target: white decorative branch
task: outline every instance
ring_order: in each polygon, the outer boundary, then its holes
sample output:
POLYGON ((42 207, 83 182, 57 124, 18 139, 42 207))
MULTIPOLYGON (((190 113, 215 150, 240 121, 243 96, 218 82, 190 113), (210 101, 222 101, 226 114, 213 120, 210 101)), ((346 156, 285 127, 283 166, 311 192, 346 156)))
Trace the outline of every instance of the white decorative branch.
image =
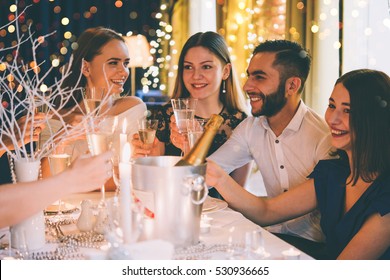
MULTIPOLYGON (((55 33, 54 32, 35 39, 30 26, 28 30, 28 35, 20 34, 19 29, 18 20, 19 16, 16 11, 16 16, 15 20, 2 27, 3 28, 10 24, 15 23, 18 43, 15 46, 7 47, 0 49, 0 63, 6 66, 6 70, 2 74, 0 78, 0 96, 2 100, 6 95, 9 99, 9 103, 7 107, 0 106, 0 123, 1 127, 0 136, 0 147, 4 149, 13 159, 28 158, 33 161, 38 160, 48 155, 57 143, 61 142, 70 138, 79 137, 85 133, 84 126, 85 119, 75 126, 66 123, 65 119, 71 114, 73 110, 65 110, 67 104, 74 96, 73 92, 81 88, 63 89, 61 86, 66 78, 70 75, 70 67, 64 69, 60 78, 55 80, 54 84, 48 87, 47 91, 42 92, 40 88, 44 83, 44 79, 50 75, 55 69, 52 65, 47 72, 41 73, 37 70, 45 64, 50 62, 43 61, 39 63, 36 56, 37 50, 45 39, 55 33), (48 123, 49 118, 54 118, 60 121, 61 127, 58 131, 54 131, 49 127, 50 135, 49 139, 43 143, 39 149, 34 149, 34 144, 33 140, 34 128, 42 122, 48 123), (31 67, 26 63, 20 59, 18 55, 22 45, 25 49, 31 46, 33 60, 36 64, 31 67), (14 49, 15 56, 11 63, 6 62, 1 55, 1 54, 14 49), (46 108, 42 111, 47 115, 44 120, 36 121, 35 117, 40 108, 46 108), (12 150, 6 142, 6 138, 11 141, 14 147, 12 150), (10 86, 8 79, 11 79, 15 86, 10 86), (17 121, 23 116, 24 122, 17 121)), ((101 105, 88 115, 93 116, 108 102, 108 98, 102 101, 101 105)), ((77 103, 75 109, 81 112, 87 117, 87 115, 77 103)), ((27 7, 22 12, 26 12, 27 7)), ((71 66, 72 60, 69 63, 71 66)))
MULTIPOLYGON (((38 63, 36 55, 38 49, 44 40, 55 32, 34 39, 34 34, 29 26, 27 35, 21 34, 17 19, 21 16, 16 13, 15 20, 0 28, 0 29, 14 23, 16 27, 17 45, 0 49, 0 63, 6 65, 6 69, 0 78, 0 96, 2 100, 5 95, 9 98, 9 103, 6 108, 0 105, 0 146, 14 159, 27 158, 32 161, 41 159, 50 153, 58 143, 75 138, 85 134, 84 126, 87 121, 97 115, 103 115, 108 112, 103 110, 108 103, 112 102, 111 93, 111 87, 98 107, 92 112, 86 113, 84 108, 76 102, 74 108, 69 109, 65 107, 74 97, 74 92, 83 90, 79 88, 62 88, 63 83, 70 74, 72 57, 67 67, 63 67, 62 74, 44 93, 41 89, 44 81, 55 69, 52 64, 44 74, 38 70, 48 62, 44 61, 38 63), (34 127, 40 126, 41 122, 45 122, 50 134, 49 138, 34 151, 34 127), (36 64, 31 67, 18 56, 21 48, 31 48, 33 60, 36 64), (80 123, 72 126, 65 121, 75 110, 85 116, 80 123), (60 121, 61 127, 58 131, 54 131, 49 124, 50 117, 60 121), (11 64, 4 60, 1 54, 13 50, 15 54, 11 64), (38 121, 34 118, 38 112, 44 112, 46 118, 38 121), (11 79, 15 86, 10 86, 8 79, 11 79), (11 141, 13 145, 7 145, 6 139, 11 141), (20 121, 21 117, 24 122, 20 121)), ((82 77, 80 73, 79 82, 82 77)))

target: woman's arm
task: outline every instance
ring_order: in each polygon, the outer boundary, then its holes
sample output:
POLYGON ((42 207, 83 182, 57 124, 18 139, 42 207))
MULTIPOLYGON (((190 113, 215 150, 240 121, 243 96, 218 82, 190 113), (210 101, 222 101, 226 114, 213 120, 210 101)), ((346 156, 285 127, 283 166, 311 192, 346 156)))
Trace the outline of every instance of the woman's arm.
MULTIPOLYGON (((25 128, 24 136, 24 140, 22 143, 21 139, 17 139, 18 147, 20 147, 29 143, 32 141, 38 141, 39 135, 45 127, 45 123, 43 121, 47 116, 43 113, 38 113, 34 115, 34 120, 27 123, 26 124, 27 118, 24 116, 17 120, 17 126, 21 128, 21 129, 25 128), (33 133, 33 135, 30 134, 31 130, 33 133), (30 127, 33 126, 33 129, 30 127)), ((6 148, 2 146, 0 149, 0 157, 9 150, 15 150, 17 147, 14 146, 14 142, 8 137, 3 134, 1 141, 6 148)), ((17 132, 15 136, 18 136, 17 132)))
POLYGON ((352 239, 344 249, 338 257, 338 259, 361 259, 359 260, 378 259, 390 246, 390 213, 383 216, 379 216, 381 215, 377 213, 369 217, 364 223, 361 228, 352 239))
POLYGON ((0 228, 16 224, 24 219, 37 212, 42 210, 50 204, 59 199, 67 195, 74 193, 91 191, 100 187, 106 180, 112 176, 112 166, 110 160, 112 153, 107 152, 103 154, 95 157, 78 159, 65 171, 55 176, 38 181, 14 184, 9 184, 0 186, 0 228))
POLYGON ((301 185, 290 190, 274 198, 269 199, 257 197, 247 191, 233 180, 227 173, 214 162, 208 160, 206 174, 206 181, 207 185, 215 187, 218 191, 228 203, 230 207, 240 212, 249 219, 262 226, 270 225, 288 220, 310 212, 315 209, 317 204, 313 180, 309 180, 301 185))

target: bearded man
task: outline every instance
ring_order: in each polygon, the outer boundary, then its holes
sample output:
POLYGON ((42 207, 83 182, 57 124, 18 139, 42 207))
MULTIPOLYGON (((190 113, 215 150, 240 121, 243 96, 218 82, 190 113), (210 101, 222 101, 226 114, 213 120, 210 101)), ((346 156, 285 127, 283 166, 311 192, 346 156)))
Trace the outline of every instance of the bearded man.
MULTIPOLYGON (((255 48, 247 70, 248 77, 243 89, 249 96, 252 109, 252 116, 247 118, 236 128, 228 141, 208 158, 217 163, 228 173, 254 159, 263 177, 264 184, 268 197, 273 197, 294 187, 304 182, 319 160, 330 157, 329 153, 331 149, 330 134, 328 127, 323 118, 305 105, 300 97, 310 70, 311 59, 307 51, 297 43, 285 40, 277 40, 263 42, 255 48)), ((312 213, 276 226, 269 227, 270 231, 299 237, 316 242, 323 242, 323 236, 319 224, 319 216, 316 212, 312 213)))

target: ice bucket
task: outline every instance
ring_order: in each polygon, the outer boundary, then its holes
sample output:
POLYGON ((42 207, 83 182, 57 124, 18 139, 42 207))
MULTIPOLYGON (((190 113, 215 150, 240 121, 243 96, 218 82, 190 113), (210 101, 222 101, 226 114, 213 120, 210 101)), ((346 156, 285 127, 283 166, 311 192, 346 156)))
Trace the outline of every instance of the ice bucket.
POLYGON ((176 247, 194 245, 199 242, 200 223, 200 219, 203 203, 207 196, 208 192, 204 179, 206 168, 205 164, 198 166, 174 166, 180 159, 180 157, 170 156, 159 156, 157 157, 149 157, 134 159, 132 167, 132 179, 134 189, 154 193, 154 199, 155 219, 154 224, 153 237, 169 241, 173 243, 176 247))

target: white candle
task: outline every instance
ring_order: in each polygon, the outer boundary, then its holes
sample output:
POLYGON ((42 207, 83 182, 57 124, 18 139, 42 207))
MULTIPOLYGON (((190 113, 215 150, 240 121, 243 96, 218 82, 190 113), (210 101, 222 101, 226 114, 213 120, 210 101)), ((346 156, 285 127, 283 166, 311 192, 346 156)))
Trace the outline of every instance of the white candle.
POLYGON ((293 249, 295 248, 290 247, 289 249, 282 252, 282 254, 284 257, 284 259, 289 260, 296 260, 300 259, 300 255, 301 253, 297 250, 293 249))
POLYGON ((203 214, 202 216, 201 214, 200 228, 200 232, 202 233, 206 233, 210 232, 211 226, 211 221, 214 219, 207 216, 208 215, 203 214))
MULTIPOLYGON (((127 136, 126 132, 127 126, 127 119, 124 119, 123 123, 122 124, 122 131, 119 136, 120 143, 119 150, 120 148, 120 152, 121 158, 123 156, 123 152, 124 146, 127 142, 127 136)), ((121 159, 121 161, 123 161, 122 158, 121 159)))
POLYGON ((211 225, 209 223, 201 221, 200 224, 200 232, 203 233, 209 233, 210 231, 211 225))
POLYGON ((121 162, 119 163, 120 185, 120 205, 121 219, 120 217, 122 232, 123 230, 123 241, 125 245, 131 243, 132 225, 132 210, 131 212, 132 204, 132 197, 131 174, 131 167, 130 162, 131 151, 130 144, 126 143, 123 148, 121 156, 121 162))

